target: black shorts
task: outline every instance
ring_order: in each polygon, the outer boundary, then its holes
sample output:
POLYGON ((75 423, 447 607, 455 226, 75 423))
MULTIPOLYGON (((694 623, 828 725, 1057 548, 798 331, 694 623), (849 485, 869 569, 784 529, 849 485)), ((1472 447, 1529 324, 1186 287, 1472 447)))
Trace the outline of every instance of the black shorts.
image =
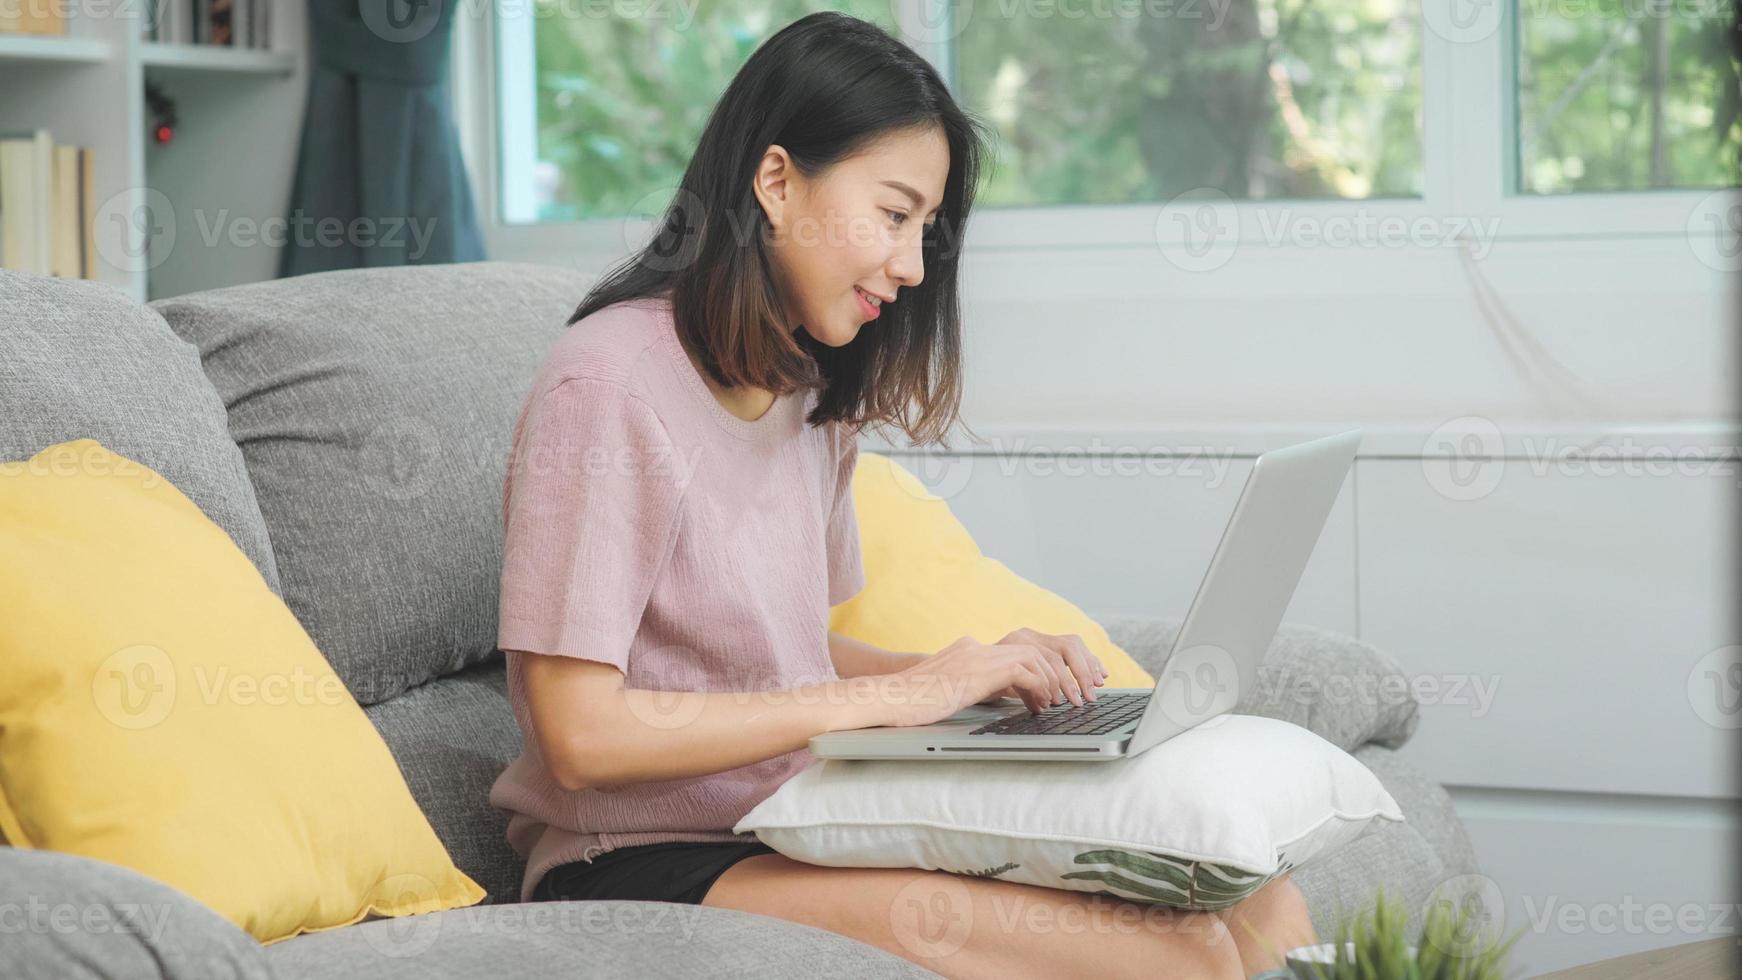
POLYGON ((700 904, 715 881, 736 862, 759 854, 778 853, 760 841, 744 842, 664 842, 613 848, 590 861, 578 860, 553 867, 540 879, 531 896, 533 901, 570 900, 638 900, 700 904))

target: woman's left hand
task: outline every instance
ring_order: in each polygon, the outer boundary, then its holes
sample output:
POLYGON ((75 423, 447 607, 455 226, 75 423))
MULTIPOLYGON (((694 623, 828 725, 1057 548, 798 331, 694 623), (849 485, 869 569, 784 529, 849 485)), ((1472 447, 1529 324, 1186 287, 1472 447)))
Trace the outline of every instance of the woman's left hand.
MULTIPOLYGON (((1054 694, 1053 703, 1068 701, 1077 705, 1096 700, 1094 688, 1103 685, 1108 675, 1103 665, 1088 649, 1078 634, 1053 635, 1026 628, 1018 628, 999 640, 999 644, 1022 644, 1041 648, 1045 653, 1044 666, 1050 673, 1054 694)), ((1013 687, 1008 687, 978 703, 988 704, 1002 697, 1022 697, 1013 687)))

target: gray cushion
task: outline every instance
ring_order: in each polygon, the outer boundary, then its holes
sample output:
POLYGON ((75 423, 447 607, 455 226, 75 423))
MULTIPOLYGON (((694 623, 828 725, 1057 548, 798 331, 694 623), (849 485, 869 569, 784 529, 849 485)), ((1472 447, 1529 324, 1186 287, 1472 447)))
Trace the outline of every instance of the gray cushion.
MULTIPOLYGON (((1241 692, 1235 709, 1238 713, 1275 718, 1303 727, 1349 752, 1371 742, 1398 749, 1412 736, 1419 722, 1419 704, 1404 672, 1392 657, 1351 635, 1317 627, 1284 622, 1269 647, 1255 689, 1241 692)), ((1153 676, 1158 676, 1182 621, 1176 618, 1095 616, 1112 640, 1153 676)))
POLYGON ((197 293, 154 302, 175 333, 198 345, 248 466, 277 552, 286 601, 360 703, 371 704, 490 655, 495 647, 502 545, 501 496, 512 427, 533 375, 583 294, 587 282, 575 272, 538 265, 487 262, 326 272, 197 293))
POLYGON ((1388 900, 1401 900, 1409 916, 1409 937, 1418 936, 1429 898, 1442 883, 1479 873, 1473 847, 1445 791, 1402 759, 1394 750, 1373 743, 1356 749, 1352 754, 1377 775, 1405 813, 1404 823, 1383 823, 1354 841, 1292 873, 1305 898, 1316 929, 1323 939, 1334 937, 1340 917, 1371 906, 1381 886, 1388 900))
POLYGON ((0 923, 0 978, 99 978, 215 980, 222 978, 270 980, 274 975, 261 946, 253 937, 181 891, 127 868, 73 854, 0 847, 0 905, 6 912, 0 923))
POLYGON ((355 977, 370 980, 475 980, 479 977, 697 980, 727 976, 794 980, 880 978, 935 980, 938 975, 881 949, 832 932, 772 917, 716 907, 640 901, 587 901, 479 906, 398 920, 377 920, 327 933, 306 935, 265 948, 278 976, 284 980, 338 980, 355 977))
POLYGON ((488 792, 496 777, 520 754, 522 739, 506 694, 505 663, 499 657, 421 686, 364 710, 394 755, 411 792, 456 865, 488 892, 487 903, 517 902, 524 865, 506 841, 507 814, 489 805, 488 792))
POLYGON ((241 453, 229 435, 223 402, 202 372, 199 351, 172 333, 161 318, 113 287, 94 282, 0 271, 0 462, 27 459, 51 444, 91 437, 110 450, 155 470, 184 494, 235 541, 275 592, 281 590, 272 547, 241 453))

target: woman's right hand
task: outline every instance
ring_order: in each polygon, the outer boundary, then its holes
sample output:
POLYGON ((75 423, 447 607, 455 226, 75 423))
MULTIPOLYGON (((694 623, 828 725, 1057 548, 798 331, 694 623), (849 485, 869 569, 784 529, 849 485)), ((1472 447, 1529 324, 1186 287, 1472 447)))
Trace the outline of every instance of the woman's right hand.
POLYGON ((1064 697, 1047 660, 1047 651, 1039 646, 1023 644, 985 644, 965 635, 905 670, 876 677, 877 690, 884 717, 880 724, 891 727, 907 727, 931 724, 949 717, 963 708, 989 700, 1009 688, 1018 693, 1031 712, 1039 714, 1064 697))

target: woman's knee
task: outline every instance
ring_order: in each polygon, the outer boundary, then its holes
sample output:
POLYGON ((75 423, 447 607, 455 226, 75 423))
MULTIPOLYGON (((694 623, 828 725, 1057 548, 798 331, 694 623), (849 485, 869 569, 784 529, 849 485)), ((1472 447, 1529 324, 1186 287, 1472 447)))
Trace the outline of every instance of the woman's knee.
POLYGON ((1216 914, 1226 920, 1244 915, 1267 914, 1282 911, 1305 911, 1306 906, 1304 897, 1290 876, 1285 874, 1271 880, 1251 894, 1228 908, 1217 910, 1216 914))
POLYGON ((1316 943, 1318 939, 1304 895, 1290 878, 1283 876, 1268 883, 1252 895, 1230 908, 1216 913, 1225 923, 1242 949, 1248 971, 1279 964, 1282 953, 1291 948, 1316 943))
POLYGON ((1178 915, 1179 927, 1184 934, 1194 937, 1193 942, 1169 944, 1168 953, 1179 966, 1178 970, 1170 971, 1165 975, 1185 978, 1232 978, 1238 980, 1246 976, 1239 948, 1229 927, 1222 917, 1207 911, 1178 915))

